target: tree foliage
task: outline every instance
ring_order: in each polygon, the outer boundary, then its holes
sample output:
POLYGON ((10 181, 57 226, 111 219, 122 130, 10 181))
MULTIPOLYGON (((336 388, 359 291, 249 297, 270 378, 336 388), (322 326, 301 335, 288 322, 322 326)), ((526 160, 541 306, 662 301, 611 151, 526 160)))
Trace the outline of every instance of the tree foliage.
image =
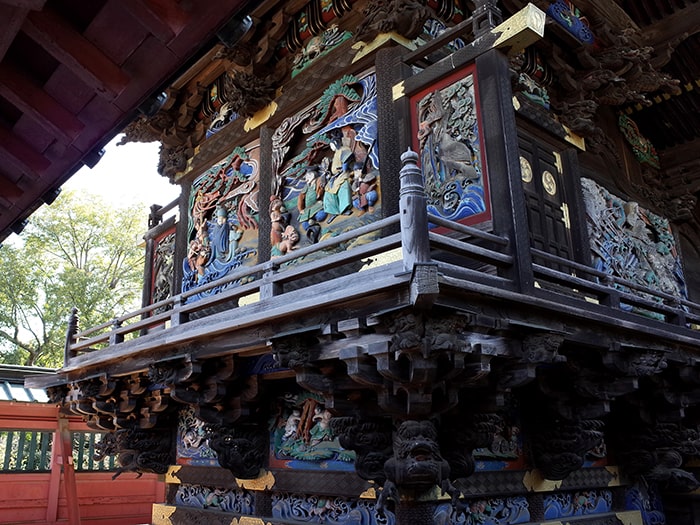
POLYGON ((5 244, 0 248, 0 262, 4 271, 0 273, 0 361, 13 364, 45 366, 58 366, 62 365, 68 315, 73 307, 78 307, 81 328, 95 326, 140 305, 143 273, 143 250, 138 243, 146 225, 146 214, 137 207, 113 208, 94 196, 65 192, 50 206, 44 206, 35 213, 17 245, 5 244))

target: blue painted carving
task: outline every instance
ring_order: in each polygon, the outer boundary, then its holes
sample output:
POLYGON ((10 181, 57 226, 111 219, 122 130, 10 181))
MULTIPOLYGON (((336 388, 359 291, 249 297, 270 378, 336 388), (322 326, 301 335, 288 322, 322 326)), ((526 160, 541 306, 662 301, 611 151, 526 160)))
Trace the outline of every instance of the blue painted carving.
POLYGON ((272 495, 272 517, 280 519, 303 523, 319 523, 331 525, 394 525, 395 517, 390 511, 378 512, 373 501, 363 500, 350 500, 338 497, 334 498, 319 496, 306 496, 282 493, 272 495))
POLYGON ((612 492, 606 490, 598 491, 593 490, 573 493, 565 493, 549 494, 544 497, 544 515, 545 519, 549 520, 610 512, 612 508, 612 492))
POLYGON ((588 24, 587 20, 573 3, 567 0, 557 0, 551 4, 547 10, 547 14, 568 32, 583 43, 588 44, 594 44, 595 38, 588 24))
POLYGON ((654 485, 649 485, 642 480, 627 488, 625 495, 625 510, 636 510, 640 511, 644 525, 666 525, 666 520, 660 496, 657 489, 654 485))
MULTIPOLYGON (((259 164, 259 147, 255 145, 246 149, 239 147, 235 148, 229 156, 209 169, 193 182, 188 210, 189 214, 188 233, 189 245, 188 254, 183 260, 182 292, 186 292, 219 279, 241 266, 256 264, 259 164)), ((187 297, 188 302, 217 293, 229 287, 236 286, 240 282, 234 282, 187 297)))
MULTIPOLYGON (((596 269, 650 289, 661 291, 680 298, 687 298, 687 292, 680 259, 668 220, 644 209, 635 202, 623 200, 590 179, 581 179, 588 220, 588 229, 593 259, 596 269)), ((624 291, 645 297, 649 294, 622 287, 624 291)), ((648 315, 654 315, 649 312, 639 312, 648 315)))
POLYGON ((418 131, 417 136, 426 191, 428 195, 428 211, 446 219, 459 221, 479 214, 487 210, 486 186, 483 163, 473 74, 433 90, 415 102, 416 106, 418 131))
POLYGON ((195 416, 193 407, 188 407, 181 410, 178 415, 178 428, 176 450, 177 448, 177 463, 180 464, 218 466, 215 452, 209 447, 206 435, 206 424, 195 416))
POLYGON ((179 484, 175 496, 175 501, 176 505, 202 509, 210 509, 240 514, 249 515, 254 513, 254 497, 251 493, 243 489, 230 489, 212 488, 199 485, 179 484))
POLYGON ((514 497, 512 498, 496 498, 485 500, 477 500, 467 504, 467 510, 463 513, 457 513, 450 503, 442 503, 436 508, 433 520, 436 525, 511 525, 530 522, 529 506, 526 497, 514 497))
MULTIPOLYGON (((370 223, 381 215, 379 164, 377 137, 377 96, 375 75, 371 74, 361 78, 346 75, 328 87, 316 104, 285 120, 274 133, 272 162, 275 175, 274 208, 273 230, 271 234, 272 256, 278 256, 305 245, 314 244, 325 238, 338 235, 370 223), (296 230, 299 246, 288 246, 283 235, 290 228, 296 230)), ((337 250, 347 249, 346 245, 337 250)))

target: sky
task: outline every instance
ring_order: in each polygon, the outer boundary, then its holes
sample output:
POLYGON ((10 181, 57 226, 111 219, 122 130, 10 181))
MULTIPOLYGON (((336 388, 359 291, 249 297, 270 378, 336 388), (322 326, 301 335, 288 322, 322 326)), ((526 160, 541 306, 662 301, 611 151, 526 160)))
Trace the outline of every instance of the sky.
MULTIPOLYGON (((171 183, 157 172, 160 144, 156 142, 150 143, 132 143, 116 146, 123 135, 119 134, 104 148, 105 153, 93 169, 84 166, 73 175, 62 187, 62 191, 73 190, 98 196, 114 207, 127 207, 133 205, 143 206, 144 217, 148 216, 151 204, 168 205, 180 195, 180 187, 171 183)), ((20 237, 12 232, 4 242, 16 245, 22 243, 20 237)))
POLYGON ((134 204, 144 204, 146 214, 151 204, 166 205, 179 196, 179 186, 170 184, 167 178, 159 175, 157 171, 160 144, 156 142, 150 143, 132 143, 116 146, 123 135, 118 135, 105 148, 105 154, 94 168, 83 167, 64 184, 62 188, 98 195, 114 206, 128 206, 134 204))

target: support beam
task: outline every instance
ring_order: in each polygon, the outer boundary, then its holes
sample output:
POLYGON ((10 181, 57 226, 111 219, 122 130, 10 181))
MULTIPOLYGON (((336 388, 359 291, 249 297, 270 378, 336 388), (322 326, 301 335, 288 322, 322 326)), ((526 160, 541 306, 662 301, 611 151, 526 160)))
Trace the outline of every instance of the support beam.
POLYGON ((9 161, 29 171, 29 174, 37 177, 50 167, 51 162, 41 154, 35 150, 24 141, 13 134, 7 129, 0 126, 0 157, 3 157, 2 152, 6 153, 9 161))
POLYGON ((160 0, 122 0, 122 5, 142 26, 153 34, 156 38, 162 42, 167 43, 181 32, 186 26, 190 19, 189 14, 184 11, 175 2, 160 0))
POLYGON ((645 44, 656 48, 672 41, 685 33, 691 35, 700 32, 700 25, 697 20, 700 20, 700 4, 696 3, 665 17, 661 20, 644 28, 643 35, 645 44))
POLYGON ((80 133, 84 128, 84 124, 30 79, 10 66, 0 64, 0 94, 26 114, 30 115, 39 124, 66 144, 70 144, 80 133))
POLYGON ((23 193, 22 189, 16 184, 10 180, 5 177, 4 175, 0 174, 0 197, 5 199, 12 203, 13 202, 20 197, 23 193))
POLYGON ((54 12, 46 11, 30 13, 23 27, 25 32, 55 58, 67 67, 100 95, 108 100, 112 100, 118 96, 129 83, 130 78, 121 68, 105 55, 94 45, 68 25, 66 21, 54 12))
POLYGON ((42 9, 47 0, 0 0, 0 4, 7 5, 23 9, 38 11, 42 9))
POLYGON ((8 6, 0 3, 0 62, 4 59, 6 53, 23 24, 25 19, 29 12, 27 9, 20 9, 8 6))

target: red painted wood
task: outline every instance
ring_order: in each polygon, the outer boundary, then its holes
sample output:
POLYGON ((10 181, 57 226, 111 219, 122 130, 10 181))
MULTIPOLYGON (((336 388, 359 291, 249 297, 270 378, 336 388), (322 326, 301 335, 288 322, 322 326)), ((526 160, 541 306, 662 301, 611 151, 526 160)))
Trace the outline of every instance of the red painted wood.
POLYGON ((150 523, 153 503, 165 501, 165 483, 156 474, 145 474, 139 478, 133 473, 122 474, 118 479, 112 480, 113 472, 73 472, 69 441, 65 442, 69 431, 89 431, 89 427, 77 416, 63 418, 63 441, 58 430, 58 406, 46 403, 14 402, 0 402, 0 429, 15 430, 38 430, 55 431, 52 462, 53 471, 44 473, 0 473, 0 524, 21 523, 27 525, 70 523, 109 525, 133 525, 150 523), (62 464, 64 455, 71 458, 71 463, 62 464), (74 520, 79 514, 79 521, 74 520))
POLYGON ((49 168, 51 163, 41 154, 24 141, 18 138, 5 128, 0 125, 0 149, 6 153, 9 159, 13 164, 21 166, 28 173, 36 177, 40 175, 49 168))
POLYGON ((98 94, 110 100, 117 96, 127 85, 130 78, 118 65, 113 62, 99 49, 68 25, 66 21, 54 13, 48 10, 30 13, 23 27, 24 31, 58 60, 67 66, 80 78, 86 83, 95 89, 98 94))
POLYGON ((30 115, 40 124, 60 138, 66 143, 70 143, 84 128, 84 124, 69 111, 59 104, 29 78, 13 68, 6 65, 0 64, 0 93, 19 109, 30 115))

